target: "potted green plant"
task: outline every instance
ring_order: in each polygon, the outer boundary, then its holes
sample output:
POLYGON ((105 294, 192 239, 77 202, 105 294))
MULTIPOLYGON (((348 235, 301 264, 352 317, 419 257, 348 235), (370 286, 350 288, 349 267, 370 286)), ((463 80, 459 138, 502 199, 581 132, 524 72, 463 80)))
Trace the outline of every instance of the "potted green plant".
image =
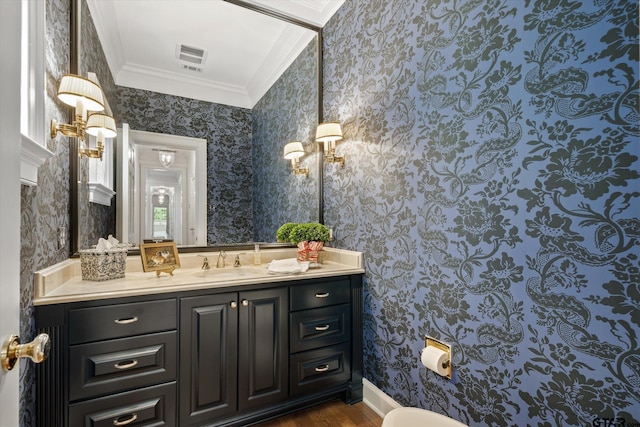
POLYGON ((298 261, 304 261, 309 259, 310 263, 310 267, 315 267, 319 266, 318 261, 318 257, 319 253, 322 249, 325 242, 329 241, 330 237, 330 232, 328 228, 322 224, 318 223, 301 223, 291 229, 289 236, 289 241, 298 246, 298 261))
POLYGON ((291 242, 290 237, 289 237, 292 229, 296 227, 299 223, 290 222, 286 222, 288 223, 285 223, 277 230, 276 235, 277 242, 283 243, 286 242, 291 242))

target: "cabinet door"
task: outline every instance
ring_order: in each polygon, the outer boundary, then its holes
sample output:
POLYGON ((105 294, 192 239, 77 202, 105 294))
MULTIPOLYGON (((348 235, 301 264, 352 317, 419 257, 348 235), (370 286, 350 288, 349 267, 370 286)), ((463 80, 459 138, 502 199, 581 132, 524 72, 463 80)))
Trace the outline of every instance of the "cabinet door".
POLYGON ((237 407, 237 356, 238 308, 235 308, 237 293, 181 298, 180 325, 180 381, 179 412, 180 426, 200 425, 207 421, 234 414, 237 407))
POLYGON ((239 409, 243 410, 284 400, 288 395, 288 288, 276 288, 265 290, 242 292, 238 295, 241 302, 239 309, 239 373, 238 383, 239 409))

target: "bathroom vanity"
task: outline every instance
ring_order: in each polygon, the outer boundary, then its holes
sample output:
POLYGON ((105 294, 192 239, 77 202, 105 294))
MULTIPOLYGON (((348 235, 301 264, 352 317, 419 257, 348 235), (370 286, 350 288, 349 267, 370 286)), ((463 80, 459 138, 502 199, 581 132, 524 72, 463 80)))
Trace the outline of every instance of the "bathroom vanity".
POLYGON ((36 274, 35 318, 37 331, 49 334, 52 344, 49 358, 37 367, 37 416, 39 426, 124 426, 128 425, 189 426, 244 426, 338 397, 348 404, 362 400, 362 290, 363 274, 361 253, 326 248, 323 267, 294 275, 272 275, 267 272, 267 263, 272 259, 295 257, 295 249, 262 251, 264 265, 200 271, 201 256, 180 256, 183 267, 170 276, 135 271, 139 257, 129 257, 126 278, 102 282, 83 281, 79 275, 79 260, 70 260, 36 274))

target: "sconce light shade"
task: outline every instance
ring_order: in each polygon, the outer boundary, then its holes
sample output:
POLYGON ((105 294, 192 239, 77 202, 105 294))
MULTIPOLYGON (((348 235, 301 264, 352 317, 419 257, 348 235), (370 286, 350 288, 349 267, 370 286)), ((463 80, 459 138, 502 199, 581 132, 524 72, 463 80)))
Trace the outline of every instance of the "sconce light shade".
POLYGON ((324 158, 326 163, 338 163, 342 166, 344 166, 345 158, 344 156, 337 156, 335 150, 336 142, 343 139, 342 129, 340 124, 336 122, 328 122, 326 123, 322 123, 318 125, 316 133, 316 141, 323 142, 324 148, 324 158))
POLYGON ((322 123, 318 125, 316 133, 316 141, 321 142, 333 141, 337 141, 343 139, 343 136, 341 126, 339 123, 331 122, 326 123, 322 123))
POLYGON ((158 150, 159 152, 159 160, 162 166, 166 168, 170 167, 174 162, 175 160, 175 151, 165 150, 158 150))
POLYGON ((309 168, 303 168, 299 167, 299 158, 305 154, 304 147, 300 141, 292 141, 294 142, 287 143, 284 148, 284 158, 291 161, 293 172, 296 175, 302 175, 309 176, 309 168))
POLYGON ((284 158, 288 160, 299 158, 305 154, 303 146, 301 142, 297 141, 292 141, 294 142, 287 143, 284 148, 284 158))
POLYGON ((94 113, 89 116, 87 121, 86 128, 86 133, 94 136, 99 137, 101 132, 103 138, 113 138, 117 136, 116 125, 115 120, 111 116, 104 114, 98 113, 94 113))
POLYGON ((58 98, 66 104, 73 107, 77 107, 79 100, 83 103, 85 109, 89 111, 104 111, 104 101, 102 89, 98 84, 86 78, 71 74, 66 74, 61 79, 58 90, 58 98))
POLYGON ((55 138, 58 132, 62 132, 65 136, 78 138, 80 142, 78 153, 80 157, 85 156, 91 158, 101 158, 104 150, 103 139, 116 137, 115 121, 112 117, 102 114, 94 114, 87 120, 87 111, 103 111, 105 107, 104 97, 101 87, 91 80, 74 74, 66 74, 60 79, 57 95, 60 100, 66 104, 75 108, 75 118, 71 124, 58 123, 55 119, 51 120, 50 132, 51 138, 55 138), (85 139, 85 133, 98 137, 97 148, 89 148, 85 139))

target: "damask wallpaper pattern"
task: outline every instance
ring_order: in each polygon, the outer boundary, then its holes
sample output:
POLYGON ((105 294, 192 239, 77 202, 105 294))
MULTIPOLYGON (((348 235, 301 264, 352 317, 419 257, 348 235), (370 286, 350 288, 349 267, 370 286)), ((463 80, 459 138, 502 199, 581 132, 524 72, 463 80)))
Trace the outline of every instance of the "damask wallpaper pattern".
MULTIPOLYGON (((531 1, 375 0, 368 2, 347 1, 325 29, 325 119, 342 121, 346 137, 337 149, 348 154, 345 168, 325 165, 325 216, 336 232, 333 245, 365 252, 366 277, 365 376, 402 404, 430 408, 473 425, 597 425, 605 417, 640 423, 638 337, 640 322, 639 201, 640 194, 638 128, 638 7, 634 1, 531 1), (425 333, 454 344, 454 379, 448 382, 417 364, 425 333)), ((39 187, 22 187, 21 334, 30 336, 34 270, 65 260, 69 248, 57 249, 55 237, 58 227, 68 227, 68 146, 61 137, 46 144, 56 155, 39 168, 39 187)), ((54 99, 58 79, 68 70, 68 1, 47 0, 47 84, 46 117, 66 122, 66 108, 54 99)), ((21 364, 21 426, 33 426, 33 373, 28 364, 21 364)), ((244 111, 222 111, 221 116, 232 126, 251 127, 244 111)), ((174 127, 201 127, 200 116, 188 114, 171 121, 174 127)), ((180 110, 186 100, 157 99, 160 111, 180 110)), ((219 116, 215 109, 204 109, 202 117, 219 116)), ((135 110, 142 115, 154 108, 135 110)))
POLYGON ((318 150, 315 141, 315 129, 318 122, 317 43, 314 39, 256 105, 252 108, 253 126, 253 167, 254 171, 253 194, 254 241, 273 242, 278 228, 286 222, 318 222, 319 203, 318 190, 318 150), (300 159, 300 166, 310 168, 309 176, 293 176, 290 161, 283 158, 283 150, 285 143, 300 140, 305 148, 305 156, 300 159))
POLYGON ((251 183, 253 179, 251 139, 252 123, 251 110, 137 89, 117 86, 118 109, 122 122, 128 123, 131 129, 207 139, 207 162, 208 244, 220 244, 253 241, 253 220, 251 183))
MULTIPOLYGON (((78 226, 79 230, 78 237, 78 245, 80 249, 89 248, 96 244, 99 238, 105 238, 110 234, 114 234, 115 226, 115 196, 110 206, 89 202, 89 164, 97 160, 82 158, 78 162, 78 226)), ((89 72, 96 74, 112 113, 115 118, 119 117, 116 99, 116 86, 107 62, 89 9, 86 1, 82 1, 80 6, 82 23, 81 28, 82 33, 80 38, 81 44, 79 51, 79 71, 81 75, 87 76, 89 72)), ((121 126, 121 122, 117 121, 117 126, 121 126)))
POLYGON ((640 423, 640 224, 638 22, 638 1, 510 0, 470 1, 438 0, 347 1, 325 28, 325 119, 343 122, 346 138, 337 148, 348 156, 344 170, 325 165, 325 218, 335 228, 336 246, 364 251, 366 272, 365 321, 365 377, 403 405, 427 408, 448 415, 470 425, 602 425, 604 417, 632 423, 640 423), (450 382, 418 364, 425 334, 453 344, 454 378, 450 382))

